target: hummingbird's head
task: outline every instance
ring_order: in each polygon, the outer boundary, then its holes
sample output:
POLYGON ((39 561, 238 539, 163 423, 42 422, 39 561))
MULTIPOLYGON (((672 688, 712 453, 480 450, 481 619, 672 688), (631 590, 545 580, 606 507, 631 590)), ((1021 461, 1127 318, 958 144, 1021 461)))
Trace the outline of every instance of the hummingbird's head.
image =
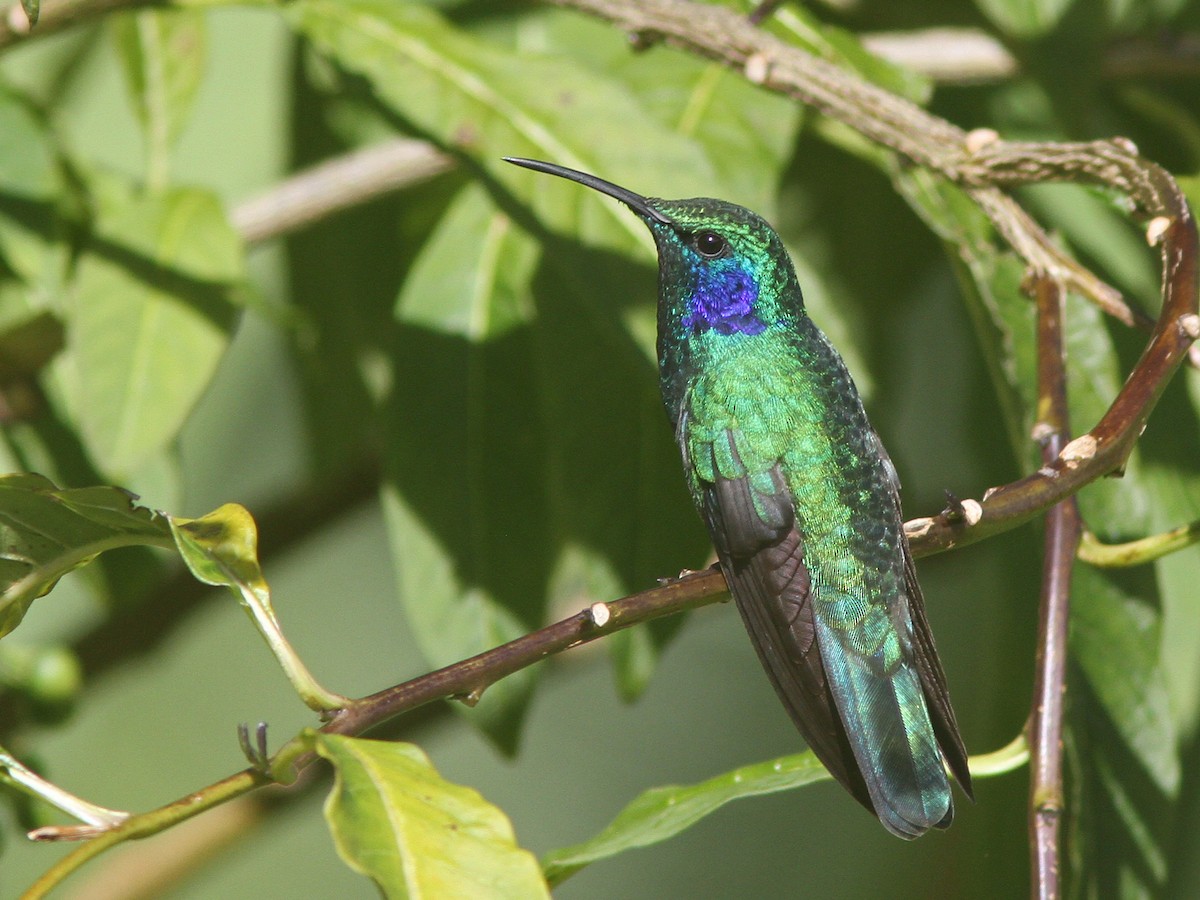
POLYGON ((699 198, 684 200, 646 199, 647 205, 669 222, 641 215, 655 238, 660 262, 660 323, 681 339, 711 331, 719 335, 758 334, 775 325, 789 326, 803 312, 792 262, 778 235, 761 217, 742 207, 715 199, 699 198))
POLYGON ((648 198, 591 175, 542 161, 508 158, 512 163, 572 180, 621 200, 642 219, 654 236, 659 255, 660 302, 659 306, 660 342, 688 342, 691 337, 701 335, 756 335, 775 325, 787 327, 803 314, 802 301, 791 260, 777 234, 761 217, 740 206, 714 199, 667 200, 648 198))

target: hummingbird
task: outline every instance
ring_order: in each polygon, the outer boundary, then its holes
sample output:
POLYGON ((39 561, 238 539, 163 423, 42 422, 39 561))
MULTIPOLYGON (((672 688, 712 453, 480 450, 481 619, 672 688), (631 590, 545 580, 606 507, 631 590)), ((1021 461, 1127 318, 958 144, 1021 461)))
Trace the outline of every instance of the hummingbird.
POLYGON ((947 767, 969 798, 973 795, 966 754, 926 614, 902 520, 898 474, 871 424, 843 359, 808 314, 792 262, 779 236, 765 220, 741 206, 710 198, 671 200, 646 197, 587 173, 533 159, 505 158, 509 163, 568 179, 622 201, 650 230, 658 251, 657 353, 663 401, 680 449, 690 494, 711 535, 725 579, 764 669, 798 730, 830 773, 893 834, 908 840, 951 824, 954 809, 947 767))

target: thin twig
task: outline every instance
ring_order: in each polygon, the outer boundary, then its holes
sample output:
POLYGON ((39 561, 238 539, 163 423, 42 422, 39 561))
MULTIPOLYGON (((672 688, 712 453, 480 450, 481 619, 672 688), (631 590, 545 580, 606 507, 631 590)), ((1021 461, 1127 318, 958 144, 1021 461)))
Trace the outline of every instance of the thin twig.
MULTIPOLYGON (((1020 72, 1020 63, 999 40, 984 31, 973 28, 939 27, 899 32, 866 33, 860 40, 868 50, 884 59, 926 76, 939 85, 969 85, 1009 80, 1020 72)), ((1110 80, 1143 77, 1194 77, 1200 73, 1200 37, 1193 32, 1178 35, 1164 34, 1161 38, 1124 41, 1105 48, 1101 62, 1101 74, 1110 80)))
POLYGON ((699 572, 693 572, 654 588, 608 603, 597 603, 569 618, 471 658, 369 696, 336 713, 320 731, 336 734, 358 734, 371 725, 438 699, 453 697, 475 702, 490 685, 501 678, 534 664, 550 655, 596 639, 638 623, 689 609, 699 608, 725 598, 727 590, 721 571, 714 566, 699 572))
MULTIPOLYGON (((1060 897, 1060 819, 1063 808, 1062 742, 1070 581, 1081 527, 1074 497, 1055 505, 1047 514, 1033 704, 1031 715, 1031 769, 1029 815, 1032 895, 1047 900, 1060 897)), ((1048 465, 1058 458, 1069 434, 1062 319, 1063 287, 1055 279, 1043 276, 1036 279, 1038 371, 1038 419, 1034 434, 1042 443, 1043 459, 1048 465)))
POLYGON ((273 186, 264 193, 238 205, 231 215, 232 223, 246 242, 252 244, 284 236, 344 209, 370 201, 384 194, 426 180, 452 168, 453 160, 428 142, 407 138, 397 138, 340 156, 305 170, 273 186))

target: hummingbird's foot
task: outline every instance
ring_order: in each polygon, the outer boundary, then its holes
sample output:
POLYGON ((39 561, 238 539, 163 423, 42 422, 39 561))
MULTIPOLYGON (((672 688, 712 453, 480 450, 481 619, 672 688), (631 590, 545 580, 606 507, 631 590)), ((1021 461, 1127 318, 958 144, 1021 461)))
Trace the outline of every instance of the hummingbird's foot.
POLYGON ((268 774, 270 767, 270 762, 267 744, 267 722, 258 722, 255 731, 255 744, 251 746, 249 727, 246 723, 239 723, 238 728, 238 738, 243 753, 253 768, 263 774, 268 774))
POLYGON ((940 515, 948 523, 964 523, 968 526, 974 526, 982 517, 982 508, 978 501, 972 499, 962 500, 949 490, 945 490, 947 505, 940 515))

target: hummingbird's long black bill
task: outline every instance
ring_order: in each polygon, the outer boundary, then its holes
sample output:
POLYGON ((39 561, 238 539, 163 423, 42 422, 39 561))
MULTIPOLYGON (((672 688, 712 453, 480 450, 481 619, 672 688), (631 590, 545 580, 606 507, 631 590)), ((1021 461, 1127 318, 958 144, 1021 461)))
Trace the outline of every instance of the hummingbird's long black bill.
POLYGON ((646 197, 590 174, 547 162, 524 158, 503 157, 504 161, 536 171, 554 175, 576 182, 619 200, 644 217, 666 225, 674 224, 670 218, 651 207, 646 197))

